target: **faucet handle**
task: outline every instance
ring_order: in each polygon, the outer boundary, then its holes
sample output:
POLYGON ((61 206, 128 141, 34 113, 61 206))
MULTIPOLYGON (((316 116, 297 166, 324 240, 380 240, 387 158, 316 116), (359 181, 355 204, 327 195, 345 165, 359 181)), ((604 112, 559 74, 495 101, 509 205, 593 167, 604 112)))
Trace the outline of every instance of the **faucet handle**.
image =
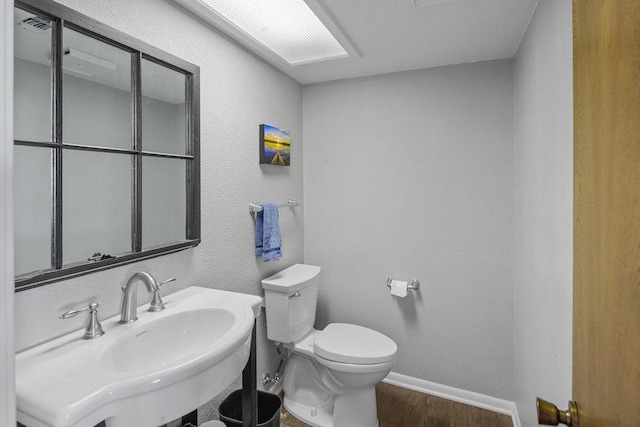
POLYGON ((172 278, 174 277, 167 279, 163 281, 157 283, 158 285, 159 288, 160 286, 170 282, 176 281, 176 278, 172 278))
POLYGON ((157 282, 158 288, 153 294, 149 309, 146 311, 153 312, 157 312, 161 311, 165 309, 165 307, 160 295, 159 290, 162 285, 171 282, 176 281, 176 278, 170 278, 158 283, 157 282))
POLYGON ((75 316, 80 313, 85 311, 89 311, 90 318, 84 334, 82 338, 85 339, 92 339, 97 338, 101 336, 105 333, 98 319, 97 314, 97 309, 101 304, 94 302, 83 308, 71 310, 63 314, 58 318, 63 319, 67 319, 75 316))
POLYGON ((66 319, 74 317, 78 314, 85 311, 95 310, 100 305, 97 303, 91 303, 91 304, 85 307, 68 311, 60 316, 58 317, 61 319, 66 319))

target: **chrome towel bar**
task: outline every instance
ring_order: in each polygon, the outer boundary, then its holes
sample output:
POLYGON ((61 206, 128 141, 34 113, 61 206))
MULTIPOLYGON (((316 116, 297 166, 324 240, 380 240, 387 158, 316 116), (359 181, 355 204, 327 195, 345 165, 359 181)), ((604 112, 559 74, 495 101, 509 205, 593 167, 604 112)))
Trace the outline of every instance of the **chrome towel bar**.
MULTIPOLYGON (((292 208, 300 205, 300 202, 290 199, 289 199, 287 203, 278 205, 279 209, 281 207, 287 207, 291 209, 292 208)), ((249 203, 249 212, 252 214, 259 212, 263 210, 262 206, 253 203, 249 203)))

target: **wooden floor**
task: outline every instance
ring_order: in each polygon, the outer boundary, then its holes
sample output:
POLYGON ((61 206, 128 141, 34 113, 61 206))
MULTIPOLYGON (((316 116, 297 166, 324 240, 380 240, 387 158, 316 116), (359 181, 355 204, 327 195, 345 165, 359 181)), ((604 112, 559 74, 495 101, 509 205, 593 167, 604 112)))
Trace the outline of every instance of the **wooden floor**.
MULTIPOLYGON (((407 426, 412 427, 513 427, 511 417, 486 410, 440 398, 384 383, 380 383, 376 386, 379 427, 407 426)), ((286 411, 283 406, 281 417, 281 427, 310 427, 309 425, 298 420, 286 411)))

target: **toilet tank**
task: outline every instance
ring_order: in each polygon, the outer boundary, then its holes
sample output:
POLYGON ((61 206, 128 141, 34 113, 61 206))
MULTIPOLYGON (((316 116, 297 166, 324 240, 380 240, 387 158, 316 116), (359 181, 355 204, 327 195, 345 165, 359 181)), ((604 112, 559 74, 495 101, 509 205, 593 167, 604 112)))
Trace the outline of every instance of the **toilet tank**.
POLYGON ((315 321, 318 285, 318 278, 321 268, 316 266, 301 264, 296 264, 261 281, 265 294, 265 299, 267 330, 268 339, 286 344, 294 342, 305 336, 312 330, 315 321))

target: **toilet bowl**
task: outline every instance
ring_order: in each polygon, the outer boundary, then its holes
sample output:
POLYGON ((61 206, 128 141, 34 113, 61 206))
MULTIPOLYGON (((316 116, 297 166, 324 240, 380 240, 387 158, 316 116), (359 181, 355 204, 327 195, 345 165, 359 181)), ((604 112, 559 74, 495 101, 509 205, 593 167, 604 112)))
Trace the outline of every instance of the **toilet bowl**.
POLYGON ((319 427, 373 427, 378 425, 376 408, 375 385, 389 373, 395 362, 397 347, 394 341, 379 332, 357 325, 342 323, 331 323, 323 330, 314 330, 315 314, 320 267, 297 264, 262 281, 262 285, 265 290, 265 302, 267 318, 267 335, 270 340, 283 344, 290 354, 283 376, 284 404, 289 412, 306 423, 319 427))

